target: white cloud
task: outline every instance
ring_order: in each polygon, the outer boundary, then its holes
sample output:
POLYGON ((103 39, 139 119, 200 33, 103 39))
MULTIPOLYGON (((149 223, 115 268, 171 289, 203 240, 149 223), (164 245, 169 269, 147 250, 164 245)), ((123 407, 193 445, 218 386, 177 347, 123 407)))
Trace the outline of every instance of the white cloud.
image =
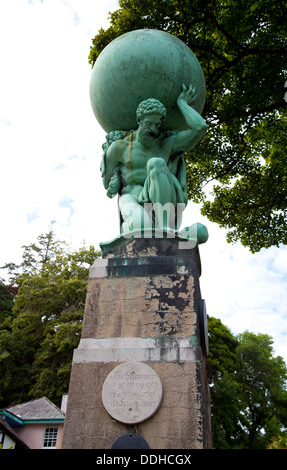
MULTIPOLYGON (((116 0, 100 2, 93 0, 2 0, 0 4, 0 27, 1 61, 0 91, 1 213, 1 238, 0 265, 10 261, 18 261, 22 253, 21 246, 33 242, 38 235, 47 231, 52 220, 56 220, 55 229, 57 236, 76 246, 84 240, 97 246, 100 242, 110 240, 119 234, 117 200, 107 199, 101 180, 99 168, 102 151, 101 147, 105 134, 94 118, 89 99, 89 83, 91 68, 88 59, 92 39, 99 29, 108 25, 108 13, 119 8, 116 0)), ((286 281, 287 251, 286 247, 268 249, 254 255, 240 245, 228 245, 225 240, 225 231, 212 224, 200 215, 198 207, 190 203, 184 215, 184 227, 198 221, 207 225, 210 235, 208 242, 200 247, 202 270, 201 284, 202 296, 206 299, 208 314, 217 317, 236 334, 247 330, 270 334, 275 340, 276 353, 282 355, 287 362, 286 329, 286 281)))
MULTIPOLYGON (((80 207, 93 197, 92 208, 96 203, 96 195, 100 186, 99 164, 104 133, 97 123, 91 111, 88 91, 91 68, 88 57, 91 40, 101 26, 107 24, 108 11, 116 8, 118 3, 113 0, 102 5, 92 0, 83 0, 79 9, 79 2, 54 0, 29 2, 24 0, 13 0, 0 3, 0 29, 2 49, 1 54, 2 68, 0 94, 1 103, 0 116, 0 127, 1 135, 0 148, 4 166, 4 177, 1 183, 1 195, 5 202, 1 220, 9 220, 1 240, 7 247, 19 240, 20 245, 31 242, 31 238, 46 230, 53 219, 61 226, 72 225, 67 208, 62 208, 61 201, 68 198, 75 201, 74 210, 78 217, 78 227, 85 227, 86 223, 80 207)), ((85 217, 95 219, 95 208, 88 212, 85 217)), ((21 254, 21 250, 12 249, 10 255, 21 254)), ((8 256, 9 250, 0 256, 8 256)))

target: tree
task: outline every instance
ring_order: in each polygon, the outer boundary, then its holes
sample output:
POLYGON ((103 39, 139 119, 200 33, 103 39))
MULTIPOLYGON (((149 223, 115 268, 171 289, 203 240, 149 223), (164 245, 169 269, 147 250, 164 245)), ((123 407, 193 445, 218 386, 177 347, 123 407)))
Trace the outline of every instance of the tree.
POLYGON ((269 449, 287 449, 287 435, 285 432, 285 434, 277 436, 275 437, 277 438, 273 438, 271 442, 267 447, 269 449))
MULTIPOLYGON (((72 252, 65 243, 56 240, 52 231, 37 238, 38 242, 24 247, 23 259, 20 272, 11 271, 11 276, 19 281, 20 287, 14 299, 12 311, 7 310, 7 314, 0 322, 0 366, 1 370, 0 393, 0 408, 31 399, 46 396, 59 405, 63 393, 67 393, 70 376, 73 350, 77 347, 80 339, 89 268, 100 254, 92 247, 84 247, 72 252), (24 260, 30 261, 27 266, 24 260)), ((236 336, 216 318, 208 317, 210 349, 207 364, 208 377, 211 393, 213 437, 214 447, 220 449, 259 448, 278 445, 283 446, 287 428, 287 393, 286 389, 287 371, 286 365, 281 357, 273 357, 273 339, 265 334, 257 334, 246 332, 236 336)))
POLYGON ((55 240, 54 234, 51 229, 47 234, 38 236, 38 243, 34 243, 24 247, 23 260, 18 268, 11 263, 11 278, 18 281, 20 285, 18 294, 15 298, 12 315, 0 326, 0 363, 1 371, 0 396, 1 406, 7 406, 14 402, 20 402, 45 395, 56 403, 60 404, 62 394, 67 392, 68 388, 73 351, 77 346, 80 339, 89 268, 100 254, 92 246, 88 248, 84 246, 74 252, 69 250, 66 243, 55 240))
POLYGON ((0 278, 0 322, 4 320, 4 319, 13 315, 12 308, 13 310, 13 300, 18 290, 18 288, 14 286, 8 285, 6 285, 0 278))
POLYGON ((233 449, 244 448, 265 448, 276 437, 286 431, 287 425, 287 414, 286 410, 287 400, 286 382, 287 378, 287 368, 281 356, 273 357, 273 341, 271 337, 265 334, 255 334, 247 331, 235 337, 218 319, 209 317, 210 354, 208 361, 209 381, 211 389, 213 444, 215 448, 229 448, 233 449))
MULTIPOLYGON (((265 448, 271 437, 274 432, 275 426, 287 427, 287 393, 286 389, 287 371, 286 365, 281 356, 273 357, 273 341, 271 337, 265 334, 260 334, 256 335, 247 331, 239 336, 239 345, 237 351, 242 361, 242 365, 238 372, 238 380, 241 385, 241 402, 242 414, 241 425, 246 429, 246 433, 248 437, 248 448, 265 448)), ((277 427, 278 435, 281 429, 277 427)))
POLYGON ((209 354, 207 362, 207 367, 211 396, 212 425, 213 443, 214 448, 226 449, 239 447, 242 439, 243 432, 239 424, 239 418, 241 410, 239 397, 240 393, 240 387, 236 379, 236 372, 240 367, 241 361, 237 353, 238 341, 232 334, 230 330, 218 319, 212 317, 208 317, 209 343, 209 354))
POLYGON ((93 65, 99 54, 108 43, 120 35, 129 31, 142 28, 161 29, 177 36, 191 48, 201 63, 206 80, 207 97, 204 115, 209 127, 208 133, 197 147, 186 156, 187 164, 189 198, 202 204, 202 212, 212 221, 228 229, 227 241, 232 242, 240 241, 253 252, 269 247, 287 243, 287 225, 286 221, 287 199, 287 175, 286 154, 287 132, 287 101, 284 87, 287 77, 286 56, 287 4, 281 0, 232 1, 196 0, 192 2, 185 0, 119 0, 119 9, 110 14, 110 26, 107 30, 101 29, 94 38, 88 61, 93 65), (212 186, 212 194, 207 194, 207 185, 212 186))
POLYGON ((64 247, 67 248, 66 242, 56 240, 52 229, 53 221, 49 230, 46 234, 42 234, 37 237, 37 243, 33 243, 22 247, 23 249, 22 261, 19 266, 12 262, 6 264, 0 268, 1 269, 6 269, 8 272, 10 282, 14 285, 20 285, 26 274, 30 277, 38 274, 54 261, 56 261, 57 257, 61 257, 64 247))

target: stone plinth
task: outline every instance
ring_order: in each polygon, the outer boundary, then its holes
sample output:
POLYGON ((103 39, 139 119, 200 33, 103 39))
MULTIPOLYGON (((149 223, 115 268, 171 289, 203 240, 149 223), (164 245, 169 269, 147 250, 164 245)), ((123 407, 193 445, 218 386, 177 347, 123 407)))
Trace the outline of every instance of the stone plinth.
POLYGON ((105 251, 104 258, 96 261, 90 272, 81 340, 79 346, 74 353, 63 442, 63 449, 111 449, 116 440, 127 434, 136 434, 145 440, 151 449, 202 449, 211 447, 210 412, 209 391, 205 373, 205 354, 208 349, 204 307, 199 288, 200 264, 198 248, 179 249, 176 240, 133 240, 127 242, 111 252, 105 251), (133 363, 136 371, 134 376, 118 375, 119 380, 111 381, 124 364, 133 363), (120 419, 122 410, 135 416, 141 414, 145 418, 120 419), (160 389, 159 382, 162 388, 162 396, 157 404, 155 382, 160 389), (144 365, 154 373, 143 375, 144 365), (108 398, 103 400, 103 390, 107 389, 108 398), (152 413, 147 412, 150 405, 152 413))

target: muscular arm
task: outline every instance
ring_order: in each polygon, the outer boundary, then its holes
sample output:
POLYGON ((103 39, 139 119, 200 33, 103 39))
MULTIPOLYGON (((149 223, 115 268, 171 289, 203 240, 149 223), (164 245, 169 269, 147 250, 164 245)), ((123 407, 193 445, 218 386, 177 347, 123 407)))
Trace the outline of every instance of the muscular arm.
POLYGON ((113 175, 114 170, 117 164, 121 161, 120 156, 121 155, 119 147, 119 141, 114 141, 110 146, 106 152, 103 158, 102 167, 102 174, 103 182, 105 189, 107 189, 109 185, 111 179, 113 175))
POLYGON ((207 128, 207 125, 205 121, 196 110, 189 106, 188 102, 192 102, 194 98, 194 91, 191 86, 188 91, 183 84, 183 89, 182 93, 178 96, 177 103, 179 108, 181 112, 184 117, 187 124, 190 129, 183 131, 179 132, 174 140, 173 145, 173 151, 181 151, 185 152, 191 150, 202 138, 206 132, 207 128))

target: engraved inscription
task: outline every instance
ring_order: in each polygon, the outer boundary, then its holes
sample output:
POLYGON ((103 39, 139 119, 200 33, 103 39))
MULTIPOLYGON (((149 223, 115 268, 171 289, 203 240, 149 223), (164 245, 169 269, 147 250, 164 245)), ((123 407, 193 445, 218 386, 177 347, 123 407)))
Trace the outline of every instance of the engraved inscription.
POLYGON ((128 362, 116 367, 107 377, 104 383, 102 391, 102 397, 103 403, 106 409, 111 416, 121 422, 129 424, 133 424, 141 422, 151 417, 156 412, 160 405, 162 398, 162 385, 159 377, 151 367, 143 363, 137 362, 128 362))

